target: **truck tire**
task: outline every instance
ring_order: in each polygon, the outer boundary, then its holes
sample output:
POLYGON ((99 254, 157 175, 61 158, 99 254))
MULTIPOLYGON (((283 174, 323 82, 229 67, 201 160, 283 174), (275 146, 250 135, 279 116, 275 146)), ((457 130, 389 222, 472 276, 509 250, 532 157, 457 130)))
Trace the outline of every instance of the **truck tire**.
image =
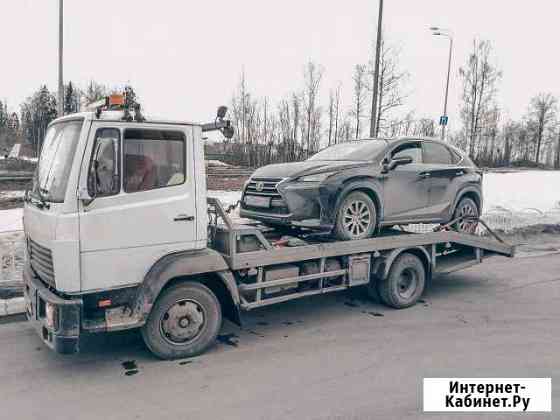
POLYGON ((146 323, 141 331, 144 342, 151 352, 158 357, 164 359, 175 359, 195 356, 201 354, 213 344, 222 325, 222 316, 220 304, 213 292, 203 284, 192 282, 184 282, 173 286, 163 291, 154 305, 146 323))
POLYGON ((426 279, 426 272, 422 261, 415 255, 406 252, 401 254, 396 258, 391 267, 387 276, 379 281, 378 286, 379 296, 382 302, 388 306, 398 309, 405 308, 414 305, 422 295, 425 287, 426 279))
POLYGON ((342 201, 338 209, 334 231, 336 238, 340 240, 348 240, 365 239, 373 236, 377 226, 377 214, 375 205, 371 198, 363 192, 359 191, 355 191, 348 194, 342 201))

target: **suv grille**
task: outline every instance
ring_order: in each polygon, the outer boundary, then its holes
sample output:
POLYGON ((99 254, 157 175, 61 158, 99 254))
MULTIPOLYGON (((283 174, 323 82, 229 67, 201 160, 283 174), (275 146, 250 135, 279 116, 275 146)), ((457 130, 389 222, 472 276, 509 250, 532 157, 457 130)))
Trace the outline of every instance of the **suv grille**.
POLYGON ((270 197, 273 199, 282 199, 282 198, 277 189, 277 184, 283 180, 282 178, 255 178, 250 180, 249 184, 247 186, 245 191, 247 194, 265 196, 270 197))
POLYGON ((28 249, 29 259, 32 267, 36 272, 38 276, 50 286, 55 287, 55 280, 51 250, 38 244, 32 240, 28 238, 28 249))

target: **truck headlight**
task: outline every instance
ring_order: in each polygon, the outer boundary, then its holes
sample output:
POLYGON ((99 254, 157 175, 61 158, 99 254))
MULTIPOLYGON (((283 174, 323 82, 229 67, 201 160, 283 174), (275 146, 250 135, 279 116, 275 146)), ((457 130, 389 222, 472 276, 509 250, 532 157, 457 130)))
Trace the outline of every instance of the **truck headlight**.
POLYGON ((323 173, 315 174, 311 175, 303 176, 297 179, 297 181, 304 182, 321 182, 330 176, 334 174, 334 172, 325 172, 323 173))

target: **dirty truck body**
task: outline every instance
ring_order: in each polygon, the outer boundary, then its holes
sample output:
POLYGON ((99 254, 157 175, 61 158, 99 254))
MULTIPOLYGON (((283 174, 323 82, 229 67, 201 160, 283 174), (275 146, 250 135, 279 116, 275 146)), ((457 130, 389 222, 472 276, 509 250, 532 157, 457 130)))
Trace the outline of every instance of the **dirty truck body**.
POLYGON ((397 308, 413 305, 420 297, 430 276, 478 264, 488 255, 513 256, 512 247, 499 241, 447 231, 419 234, 389 230, 372 239, 334 242, 328 235, 310 234, 304 240, 293 237, 287 240, 277 231, 254 224, 234 224, 217 199, 207 197, 202 131, 208 128, 201 124, 159 121, 123 121, 118 112, 100 113, 80 113, 55 120, 50 126, 55 132, 48 133, 40 160, 35 187, 26 199, 24 218, 26 260, 23 276, 28 319, 48 346, 60 353, 78 352, 82 335, 140 328, 149 350, 161 358, 189 357, 201 353, 212 344, 221 326, 223 316, 240 325, 243 311, 307 296, 363 286, 387 305, 397 308), (110 188, 92 191, 92 183, 100 183, 102 169, 110 171, 110 188), (103 152, 113 157, 105 161, 99 157, 103 152))

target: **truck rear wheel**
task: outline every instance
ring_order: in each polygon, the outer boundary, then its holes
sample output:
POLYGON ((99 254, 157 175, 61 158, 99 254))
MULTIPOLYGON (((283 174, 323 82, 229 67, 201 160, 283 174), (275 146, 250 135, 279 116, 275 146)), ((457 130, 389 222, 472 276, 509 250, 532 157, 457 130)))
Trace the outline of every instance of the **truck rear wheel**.
POLYGON ((425 287, 426 279, 426 272, 423 263, 417 256, 410 253, 403 253, 396 258, 390 269, 389 275, 379 281, 378 286, 379 295, 382 302, 391 307, 398 309, 408 307, 414 305, 422 295, 425 287))
POLYGON ((220 304, 211 290, 199 283, 185 282, 171 287, 163 291, 154 305, 146 323, 142 329, 142 336, 145 343, 152 353, 163 359, 175 359, 195 356, 202 353, 213 344, 222 324, 222 316, 220 304))

